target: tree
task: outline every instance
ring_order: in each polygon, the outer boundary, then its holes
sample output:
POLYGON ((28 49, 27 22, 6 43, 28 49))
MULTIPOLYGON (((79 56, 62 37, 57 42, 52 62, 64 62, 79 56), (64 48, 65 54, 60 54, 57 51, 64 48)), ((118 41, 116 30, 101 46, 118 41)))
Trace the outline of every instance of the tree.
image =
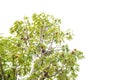
POLYGON ((9 37, 0 37, 0 69, 1 71, 0 76, 0 80, 51 80, 55 79, 60 80, 75 80, 76 76, 77 78, 77 73, 79 70, 79 64, 77 63, 78 59, 80 59, 84 58, 83 53, 80 51, 76 49, 72 50, 70 50, 68 46, 65 42, 72 39, 72 33, 69 31, 65 31, 65 32, 60 29, 61 20, 50 15, 43 13, 39 14, 34 14, 33 13, 32 18, 26 17, 25 16, 23 20, 18 20, 14 22, 13 26, 10 29, 10 33, 13 35, 9 37))

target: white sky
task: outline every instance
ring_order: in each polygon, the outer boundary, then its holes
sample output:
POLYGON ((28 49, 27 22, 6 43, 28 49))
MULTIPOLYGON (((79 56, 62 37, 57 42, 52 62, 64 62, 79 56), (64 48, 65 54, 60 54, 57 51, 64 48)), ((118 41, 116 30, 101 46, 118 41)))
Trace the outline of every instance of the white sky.
POLYGON ((120 30, 120 4, 119 0, 0 0, 0 32, 4 33, 4 36, 8 34, 9 27, 12 26, 13 22, 16 20, 22 19, 24 15, 25 16, 30 16, 34 13, 46 12, 46 13, 54 15, 54 16, 62 19, 62 25, 66 30, 66 28, 70 28, 75 34, 74 41, 70 42, 70 46, 71 48, 76 47, 84 52, 85 57, 86 58, 79 62, 81 63, 80 69, 79 76, 77 80, 120 80, 120 30))

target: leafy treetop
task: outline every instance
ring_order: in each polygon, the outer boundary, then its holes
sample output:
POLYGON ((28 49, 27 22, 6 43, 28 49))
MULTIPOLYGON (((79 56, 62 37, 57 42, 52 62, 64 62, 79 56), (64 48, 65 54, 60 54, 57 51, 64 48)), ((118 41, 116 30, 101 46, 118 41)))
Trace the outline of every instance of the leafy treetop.
POLYGON ((71 51, 66 43, 65 45, 65 41, 67 40, 71 40, 72 39, 72 35, 71 32, 68 31, 64 32, 60 29, 61 20, 50 15, 43 13, 40 14, 34 14, 33 13, 32 18, 26 17, 25 16, 23 20, 19 20, 15 21, 13 25, 10 29, 10 33, 14 35, 13 36, 7 37, 0 37, 0 69, 1 71, 0 76, 0 80, 25 80, 51 80, 55 79, 60 80, 75 80, 76 76, 77 78, 77 73, 79 70, 79 66, 77 62, 78 59, 82 59, 84 57, 82 52, 76 49, 72 50, 71 51))

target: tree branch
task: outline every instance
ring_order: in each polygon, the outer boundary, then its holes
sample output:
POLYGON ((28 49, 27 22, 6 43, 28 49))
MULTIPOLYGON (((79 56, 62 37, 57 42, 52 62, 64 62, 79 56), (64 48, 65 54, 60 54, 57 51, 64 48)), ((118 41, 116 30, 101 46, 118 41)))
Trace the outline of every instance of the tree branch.
POLYGON ((62 69, 58 70, 57 71, 57 72, 50 76, 48 77, 51 77, 56 76, 60 71, 61 73, 62 69))

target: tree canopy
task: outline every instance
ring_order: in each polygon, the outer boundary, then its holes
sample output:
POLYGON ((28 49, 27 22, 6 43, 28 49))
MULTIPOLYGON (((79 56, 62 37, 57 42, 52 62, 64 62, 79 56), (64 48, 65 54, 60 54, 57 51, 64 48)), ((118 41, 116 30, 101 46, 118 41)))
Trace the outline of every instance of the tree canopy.
POLYGON ((77 76, 77 72, 79 71, 79 64, 76 62, 80 59, 84 58, 83 53, 80 51, 76 49, 70 50, 68 46, 68 44, 64 43, 68 40, 72 40, 72 33, 69 31, 62 31, 60 28, 61 20, 57 18, 54 17, 54 16, 43 13, 39 14, 34 14, 33 13, 32 18, 26 17, 25 16, 23 20, 18 20, 14 22, 13 26, 10 28, 10 32, 12 35, 13 36, 5 37, 0 36, 0 80, 75 80, 77 76))

